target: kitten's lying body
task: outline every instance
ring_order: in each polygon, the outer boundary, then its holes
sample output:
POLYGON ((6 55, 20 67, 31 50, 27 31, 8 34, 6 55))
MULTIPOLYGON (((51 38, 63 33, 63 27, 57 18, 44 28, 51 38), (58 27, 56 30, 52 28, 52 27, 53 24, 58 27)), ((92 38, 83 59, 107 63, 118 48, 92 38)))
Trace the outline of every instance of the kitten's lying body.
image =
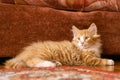
POLYGON ((68 41, 61 41, 57 42, 53 41, 37 42, 32 44, 31 45, 24 48, 24 49, 19 55, 12 59, 7 61, 5 64, 5 67, 8 68, 13 68, 30 67, 54 67, 60 65, 114 65, 114 61, 109 59, 104 59, 100 58, 101 50, 101 44, 100 35, 97 34, 97 28, 95 24, 93 22, 90 27, 89 29, 79 30, 74 25, 72 29, 74 36, 73 40, 72 42, 68 41))

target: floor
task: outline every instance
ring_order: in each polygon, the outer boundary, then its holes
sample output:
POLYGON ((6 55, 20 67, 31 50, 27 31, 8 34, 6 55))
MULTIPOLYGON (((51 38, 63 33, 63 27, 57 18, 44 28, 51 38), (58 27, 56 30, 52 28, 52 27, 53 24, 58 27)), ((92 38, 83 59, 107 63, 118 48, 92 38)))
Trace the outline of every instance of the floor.
POLYGON ((91 66, 90 68, 96 69, 99 70, 109 71, 116 72, 120 72, 120 61, 116 61, 114 66, 91 66))
MULTIPOLYGON (((116 72, 120 72, 120 61, 116 61, 114 66, 86 66, 89 68, 100 70, 109 71, 116 72)), ((4 68, 3 64, 0 64, 0 69, 4 69, 4 68)))

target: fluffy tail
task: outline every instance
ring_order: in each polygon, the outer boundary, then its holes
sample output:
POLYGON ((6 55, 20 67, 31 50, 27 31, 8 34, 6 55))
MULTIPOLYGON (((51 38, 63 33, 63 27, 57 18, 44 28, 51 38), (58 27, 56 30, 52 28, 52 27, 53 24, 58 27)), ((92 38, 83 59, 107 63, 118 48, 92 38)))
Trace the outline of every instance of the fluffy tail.
POLYGON ((18 68, 23 68, 28 66, 21 60, 12 59, 5 62, 5 68, 15 68, 13 69, 18 68))

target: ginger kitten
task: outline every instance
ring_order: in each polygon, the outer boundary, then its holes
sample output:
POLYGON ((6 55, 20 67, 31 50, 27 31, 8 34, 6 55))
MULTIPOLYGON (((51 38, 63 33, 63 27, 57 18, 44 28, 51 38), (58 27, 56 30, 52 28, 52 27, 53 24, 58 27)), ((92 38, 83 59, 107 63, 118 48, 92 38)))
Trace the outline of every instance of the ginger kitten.
POLYGON ((10 60, 9 60, 5 63, 5 67, 8 68, 14 68, 31 67, 53 67, 61 65, 71 65, 69 66, 76 65, 110 65, 114 65, 114 61, 110 59, 106 59, 100 58, 101 52, 102 52, 101 49, 102 44, 101 43, 100 35, 97 34, 97 28, 95 24, 93 22, 88 29, 79 30, 79 29, 74 26, 72 28, 73 35, 73 39, 72 42, 66 40, 64 41, 50 41, 38 42, 34 43, 29 46, 25 47, 23 51, 18 55, 14 58, 10 60))

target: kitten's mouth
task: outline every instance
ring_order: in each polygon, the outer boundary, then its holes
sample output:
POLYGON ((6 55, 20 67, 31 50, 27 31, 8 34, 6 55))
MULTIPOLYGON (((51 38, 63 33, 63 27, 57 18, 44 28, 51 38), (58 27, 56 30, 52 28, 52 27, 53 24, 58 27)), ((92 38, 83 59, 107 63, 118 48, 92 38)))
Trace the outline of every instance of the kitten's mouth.
POLYGON ((83 49, 88 49, 90 47, 83 47, 83 49))
POLYGON ((83 49, 89 49, 91 47, 87 46, 84 46, 84 45, 80 47, 83 49))
POLYGON ((91 47, 89 46, 84 45, 86 44, 80 44, 79 42, 78 47, 79 45, 80 49, 87 49, 91 47))
POLYGON ((84 49, 89 49, 91 47, 86 47, 82 46, 79 48, 84 49))

